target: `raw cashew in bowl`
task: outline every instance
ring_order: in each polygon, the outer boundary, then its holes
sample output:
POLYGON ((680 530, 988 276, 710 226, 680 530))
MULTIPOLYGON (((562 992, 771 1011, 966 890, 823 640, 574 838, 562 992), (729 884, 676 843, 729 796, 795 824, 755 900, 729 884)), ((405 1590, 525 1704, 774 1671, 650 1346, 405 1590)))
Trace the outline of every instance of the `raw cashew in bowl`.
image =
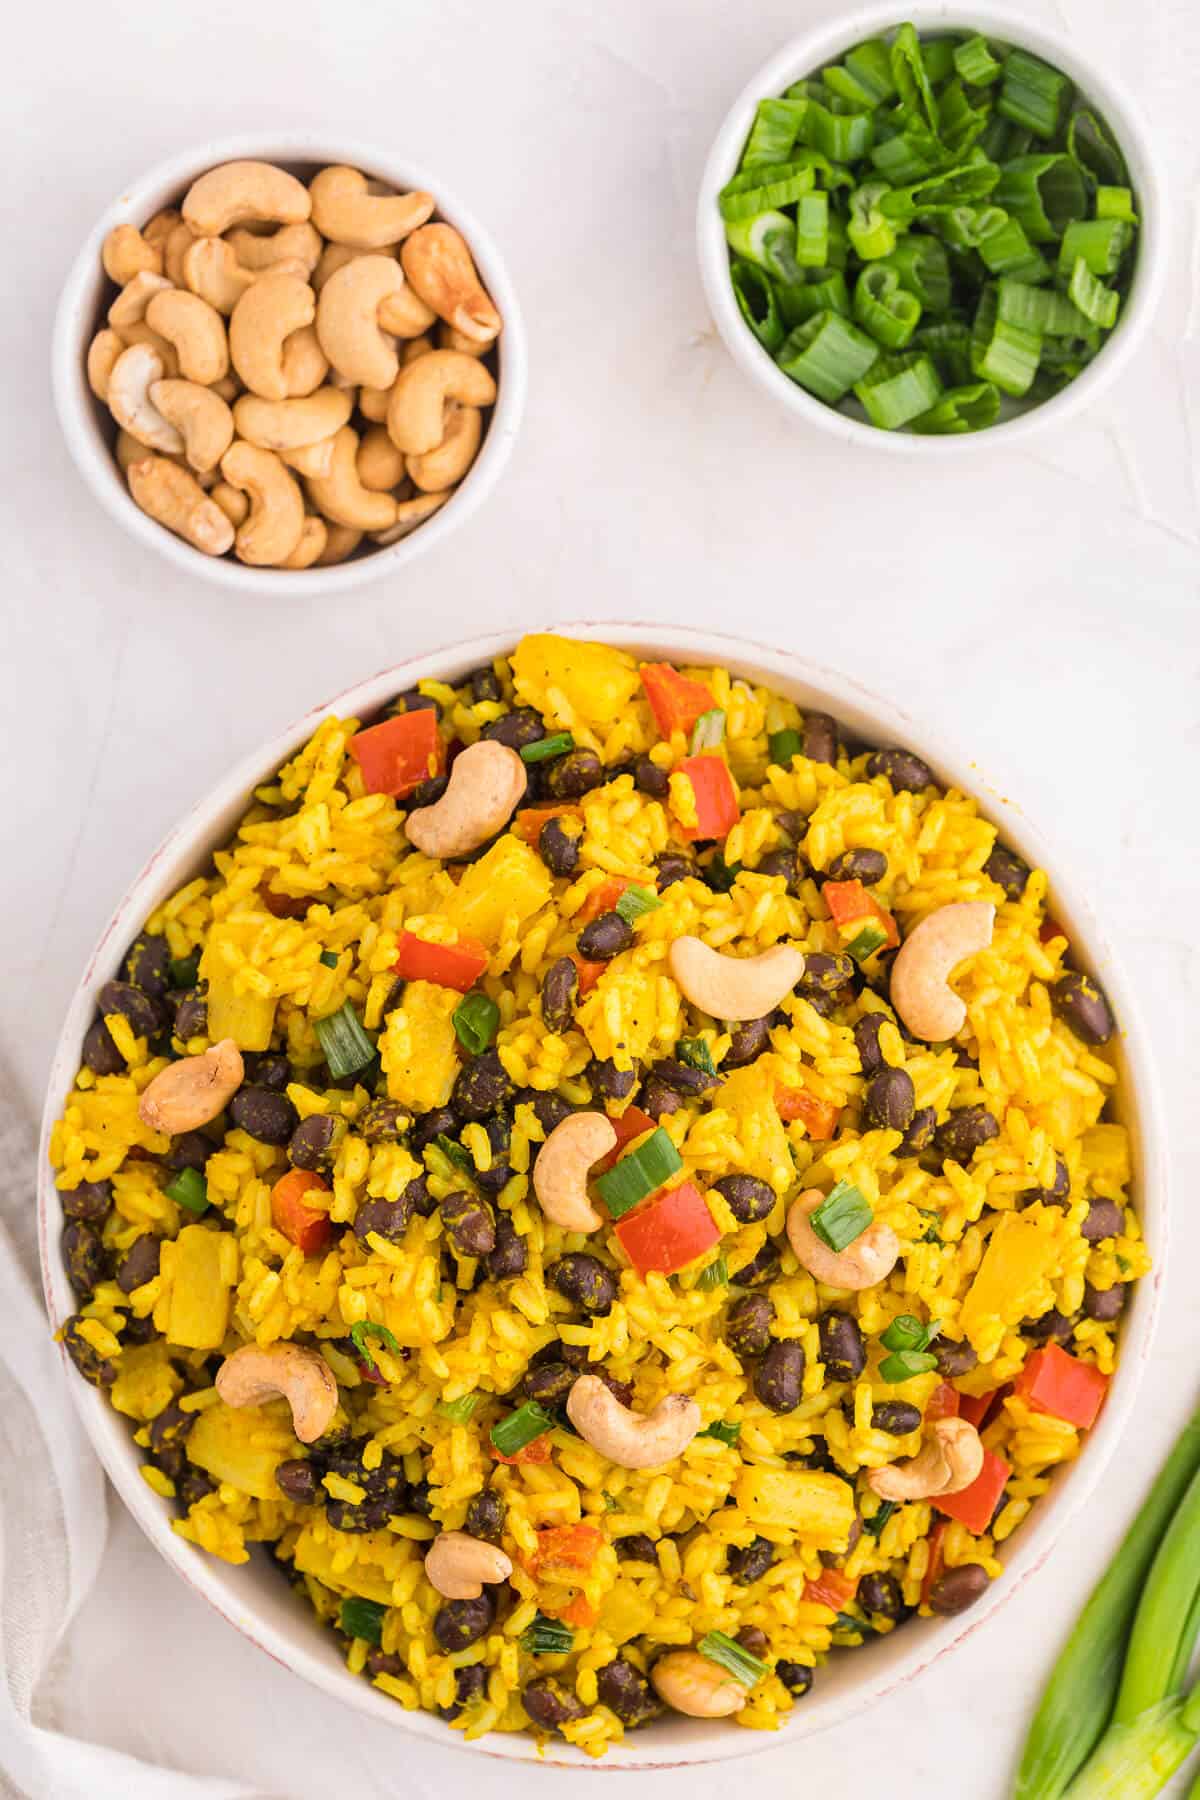
POLYGON ((363 486, 375 492, 393 492, 406 478, 406 458, 394 447, 384 425, 372 425, 363 435, 356 455, 356 466, 359 479, 363 486))
POLYGON ((98 331, 89 346, 86 362, 87 378, 93 393, 102 401, 107 401, 108 382, 114 365, 127 346, 117 332, 109 327, 98 331))
POLYGON ((403 500, 398 504, 395 521, 386 531, 372 534, 373 541, 381 546, 386 546, 399 541, 425 522, 451 498, 453 489, 437 494, 420 494, 409 500, 403 500))
POLYGON ((217 481, 209 492, 209 497, 222 511, 235 529, 243 523, 249 512, 249 498, 244 492, 223 481, 217 481))
POLYGON ((159 275, 163 274, 163 257, 161 248, 148 240, 138 228, 131 224, 122 224, 113 228, 106 237, 102 249, 102 260, 105 271, 118 286, 123 286, 141 272, 149 272, 159 275))
POLYGON ((151 346, 138 344, 125 349, 113 365, 108 376, 106 400, 117 424, 148 447, 169 454, 181 454, 184 449, 184 440, 180 432, 160 414, 150 398, 149 388, 164 377, 163 361, 151 346))
POLYGON ((276 452, 290 469, 306 477, 324 478, 329 476, 333 468, 336 435, 311 444, 276 452))
POLYGON ((929 1434, 916 1456, 898 1464, 886 1464, 867 1472, 868 1484, 881 1499, 902 1502, 961 1492, 976 1480, 983 1468, 984 1450, 977 1428, 964 1419, 946 1418, 933 1421, 929 1434))
POLYGON ((496 383, 488 370, 475 358, 454 352, 434 350, 406 364, 396 378, 389 397, 387 427, 395 446, 409 455, 420 455, 441 445, 445 435, 445 408, 452 401, 468 406, 490 406, 496 398, 496 383))
POLYGON ((290 570, 301 570, 314 566, 319 560, 326 547, 328 531, 325 521, 314 514, 306 514, 300 538, 295 549, 278 567, 290 570))
POLYGON ((673 942, 668 953, 668 968, 679 989, 690 1003, 714 1018, 735 1022, 764 1018, 786 997, 804 972, 804 954, 793 946, 778 944, 754 956, 742 958, 715 951, 697 937, 686 934, 673 942))
POLYGON ((448 786, 438 802, 409 812, 405 828, 409 841, 427 856, 444 860, 465 856, 499 832, 508 822, 525 793, 528 781, 525 766, 516 751, 495 740, 481 739, 461 751, 451 766, 448 786))
POLYGON ((324 383, 330 374, 329 364, 321 349, 314 326, 310 324, 290 333, 283 345, 282 370, 287 389, 287 397, 305 397, 312 393, 324 383))
POLYGON ((414 340, 426 333, 437 317, 420 298, 410 284, 402 279, 402 285, 393 291, 382 301, 379 312, 379 324, 383 330, 405 340, 414 340))
POLYGON ((233 226, 253 221, 286 225, 307 221, 313 208, 305 184, 273 164, 252 160, 236 160, 207 171, 192 184, 182 204, 183 220, 197 236, 218 236, 233 226))
POLYGON ((277 452, 290 451, 331 439, 349 420, 353 407, 352 395, 327 385, 306 396, 270 401, 247 393, 235 402, 234 417, 239 434, 249 442, 277 452))
POLYGON ((617 1146, 617 1134, 606 1114, 597 1112, 579 1112, 562 1119, 544 1141, 533 1168, 533 1188, 544 1215, 564 1230, 591 1234, 605 1222, 588 1197, 587 1182, 590 1168, 617 1146))
MULTIPOLYGON (((239 262, 229 242, 220 238, 195 239, 185 252, 182 263, 184 280, 188 289, 205 301, 224 317, 230 316, 240 298, 267 270, 248 267, 239 262)), ((307 281, 308 266, 299 259, 281 259, 268 267, 275 273, 286 273, 307 281)))
POLYGON ((151 1079, 140 1095, 138 1106, 139 1119, 152 1130, 172 1135, 199 1128, 215 1119, 223 1110, 243 1081, 244 1065, 240 1051, 233 1039, 223 1039, 202 1054, 182 1058, 169 1064, 151 1079))
POLYGON ((308 478, 308 492, 314 506, 330 521, 359 530, 372 532, 386 530, 396 522, 397 503, 392 495, 374 492, 362 485, 357 470, 358 434, 348 425, 334 434, 332 463, 328 475, 308 478))
POLYGON ((966 1020, 966 1005, 948 984, 950 975, 960 962, 991 945, 996 908, 989 902, 960 902, 944 905, 921 921, 907 936, 896 954, 890 977, 890 998, 911 1036, 930 1042, 943 1042, 957 1035, 966 1020))
POLYGON ((401 266, 419 297, 453 328, 478 343, 489 344, 498 336, 502 325, 500 315, 480 282, 469 248, 460 233, 446 223, 425 224, 404 243, 401 250, 401 266))
POLYGON ((425 1573, 433 1588, 445 1598, 453 1600, 478 1599, 485 1584, 495 1584, 505 1581, 512 1573, 512 1560, 499 1547, 461 1531, 441 1531, 431 1545, 424 1559, 425 1573))
POLYGON ((597 1375, 579 1375, 567 1395, 566 1408, 569 1419, 584 1440, 612 1462, 625 1469, 655 1468, 680 1457, 700 1429, 701 1411, 695 1400, 683 1395, 666 1395, 648 1414, 640 1414, 625 1406, 597 1375))
POLYGON ((142 511, 205 554, 217 556, 225 554, 234 544, 234 528, 223 511, 201 488, 195 476, 177 463, 159 455, 143 454, 142 458, 129 464, 126 474, 131 496, 142 511))
POLYGON ((695 1718, 730 1717, 745 1708, 750 1691, 720 1666, 695 1650, 670 1651, 656 1661, 650 1671, 651 1682, 659 1696, 673 1711, 695 1718))
POLYGON ((352 384, 389 388, 396 378, 400 365, 393 340, 380 329, 379 316, 382 300, 404 286, 404 275, 394 258, 383 255, 359 255, 335 272, 323 286, 316 308, 316 328, 321 347, 331 364, 352 384))
POLYGON ((184 259, 189 248, 196 240, 196 235, 189 225, 181 221, 171 229, 166 237, 163 246, 164 273, 175 287, 186 286, 183 268, 184 259))
POLYGON ((423 491, 439 492, 454 486, 465 477, 478 452, 482 436, 482 413, 479 408, 452 404, 446 408, 444 437, 441 444, 424 454, 406 457, 406 471, 414 486, 423 491))
POLYGON ((279 566, 296 550, 303 532, 305 515, 302 492, 297 482, 274 453, 238 439, 225 454, 220 463, 222 477, 233 486, 246 492, 250 501, 249 515, 237 532, 235 548, 239 559, 254 566, 279 566))
POLYGON ((308 221, 284 226, 269 235, 260 235, 243 227, 230 230, 225 239, 242 267, 257 273, 278 269, 283 263, 299 262, 308 276, 314 271, 322 252, 322 241, 319 231, 308 221))
POLYGON ((144 321, 150 301, 159 294, 170 291, 174 285, 166 276, 143 270, 130 280, 108 309, 107 320, 110 327, 122 334, 131 326, 144 321))
POLYGON ((197 472, 206 473, 215 468, 233 440, 234 416, 226 402, 208 388, 192 381, 163 379, 150 384, 150 399, 159 412, 182 435, 186 460, 197 472))
POLYGON ((144 344, 153 350, 162 363, 164 376, 173 380, 179 376, 178 358, 174 349, 161 335, 153 331, 143 320, 123 327, 118 335, 126 348, 144 344))
POLYGON ((380 250, 399 242, 431 216, 435 205, 433 196, 420 190, 408 194, 372 195, 366 177, 359 171, 341 164, 322 169, 310 182, 312 216, 317 229, 329 240, 365 251, 380 250))
POLYGON ((786 1229, 789 1242, 799 1262, 820 1284, 848 1291, 859 1291, 876 1285, 890 1273, 900 1254, 900 1243, 891 1227, 881 1222, 874 1222, 841 1252, 835 1252, 819 1238, 810 1221, 810 1216, 827 1197, 820 1189, 811 1188, 792 1201, 786 1217, 786 1229))
POLYGON ((349 559, 358 547, 364 535, 362 531, 330 522, 327 527, 325 548, 317 558, 314 566, 319 567, 333 566, 349 559))
POLYGON ((185 289, 176 289, 156 295, 148 303, 145 322, 170 343, 178 356, 181 375, 186 379, 205 385, 225 377, 229 366, 229 352, 225 324, 220 314, 199 296, 185 289))
POLYGON ((285 348, 292 335, 312 325, 316 311, 315 297, 309 284, 293 274, 267 273, 254 283, 236 304, 229 322, 229 349, 236 372, 251 392, 271 401, 289 398, 291 377, 285 367, 285 348))
POLYGON ((290 1407, 295 1435, 303 1443, 312 1443, 326 1433, 338 1407, 338 1386, 332 1372, 317 1350, 291 1341, 262 1346, 252 1343, 243 1345, 224 1360, 214 1379, 221 1400, 231 1408, 263 1405, 278 1397, 286 1399, 290 1407))

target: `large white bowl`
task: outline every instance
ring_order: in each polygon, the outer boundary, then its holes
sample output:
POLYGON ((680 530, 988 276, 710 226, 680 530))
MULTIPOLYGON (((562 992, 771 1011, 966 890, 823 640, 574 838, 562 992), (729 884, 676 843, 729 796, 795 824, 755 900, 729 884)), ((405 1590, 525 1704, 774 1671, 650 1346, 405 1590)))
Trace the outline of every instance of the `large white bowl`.
POLYGON ((126 188, 94 225, 73 264, 60 297, 53 331, 52 372, 55 403, 67 446, 88 487, 117 524, 181 570, 255 595, 289 600, 348 589, 395 573, 463 525, 494 487, 512 451, 525 406, 527 362, 524 328, 516 294, 498 249, 486 229, 437 176, 403 155, 363 142, 300 135, 254 134, 224 139, 181 151, 126 188), (243 157, 279 163, 304 179, 328 164, 349 164, 401 191, 422 189, 435 195, 438 217, 457 228, 470 247, 481 276, 505 323, 497 345, 497 401, 487 417, 484 439, 475 461, 451 499, 424 523, 393 545, 373 548, 342 564, 297 571, 247 566, 230 557, 206 556, 150 518, 134 503, 113 452, 115 427, 107 409, 93 396, 86 377, 85 353, 102 322, 101 307, 112 286, 101 264, 101 248, 108 232, 121 223, 144 225, 161 207, 177 206, 196 176, 221 163, 243 157))
POLYGON ((697 245, 703 286, 719 333, 741 370, 798 422, 811 424, 857 446, 933 458, 1022 443, 1032 434, 1063 421, 1097 399, 1125 364, 1144 336, 1160 296, 1166 267, 1168 216, 1162 176, 1151 135, 1131 94, 1113 71, 1094 64, 1075 36, 1068 38, 1010 8, 959 0, 897 0, 897 4, 873 5, 838 17, 792 39, 753 74, 730 108, 718 132, 701 179, 697 215, 697 245), (787 376, 748 328, 737 307, 729 276, 729 253, 718 205, 719 192, 736 170, 760 98, 782 94, 792 82, 817 74, 862 40, 890 32, 907 19, 923 32, 974 31, 1028 50, 1063 71, 1104 116, 1126 158, 1141 220, 1133 281, 1118 322, 1100 352, 1078 378, 1053 397, 1020 410, 987 430, 942 437, 882 430, 819 401, 787 376))
MULTIPOLYGON (((1079 1461, 1056 1474, 1049 1492, 1005 1549, 1006 1572, 969 1613, 959 1618, 916 1620, 876 1643, 832 1659, 784 1729, 793 1742, 854 1715, 944 1655, 1041 1567, 1064 1528, 1092 1492, 1129 1421, 1150 1346, 1167 1252, 1167 1164, 1156 1078, 1134 996, 1101 924, 1059 866, 1057 856, 1010 802, 988 806, 1008 843, 1051 875, 1054 915, 1068 928, 1075 957, 1105 985, 1122 1029, 1123 1116, 1133 1131, 1137 1205, 1156 1267, 1138 1284, 1123 1324, 1120 1362, 1102 1415, 1079 1461)), ((236 1569, 187 1544, 171 1531, 172 1510, 142 1481, 127 1422, 75 1373, 64 1355, 64 1377, 107 1473, 148 1537, 176 1571, 246 1636, 292 1670, 351 1707, 432 1741, 488 1756, 613 1769, 695 1764, 748 1755, 780 1741, 773 1734, 745 1733, 724 1723, 667 1718, 628 1736, 598 1765, 563 1743, 550 1742, 540 1754, 529 1737, 493 1735, 470 1745, 433 1715, 406 1711, 345 1668, 335 1643, 264 1555, 236 1569)), ((242 761, 215 790, 189 812, 136 877, 90 957, 65 1021, 51 1070, 42 1134, 39 1191, 39 1230, 46 1299, 55 1329, 75 1308, 58 1247, 62 1213, 48 1162, 48 1135, 71 1087, 99 985, 116 974, 127 947, 153 909, 202 868, 213 848, 228 840, 253 788, 268 779, 329 713, 361 717, 426 676, 458 678, 512 645, 511 633, 456 644, 373 675, 309 714, 242 761)), ((721 665, 837 716, 862 740, 910 746, 927 758, 942 781, 981 795, 984 787, 974 764, 901 709, 830 669, 765 646, 708 631, 592 622, 555 629, 608 641, 645 656, 721 665)))

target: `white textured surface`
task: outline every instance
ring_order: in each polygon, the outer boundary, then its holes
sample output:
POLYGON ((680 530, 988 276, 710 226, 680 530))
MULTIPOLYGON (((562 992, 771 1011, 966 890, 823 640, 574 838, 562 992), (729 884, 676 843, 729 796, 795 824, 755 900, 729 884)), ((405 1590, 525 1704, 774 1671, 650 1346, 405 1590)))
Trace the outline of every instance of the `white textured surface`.
MULTIPOLYGON (((0 1040, 32 1110, 67 995, 108 906, 182 807, 242 751, 324 694, 398 655, 510 620, 514 629, 582 614, 702 621, 804 647, 901 700, 976 751, 981 774, 1059 834, 1137 974, 1158 1046, 1176 1143, 1176 1269, 1140 1424, 1078 1536, 986 1632, 852 1730, 758 1757, 752 1779, 772 1798, 806 1788, 927 1800, 997 1800, 1058 1640, 1197 1393, 1189 1258, 1195 1254, 1197 920, 1200 880, 1195 798, 1200 727, 1195 341, 1185 341, 1192 287, 1200 25, 1180 0, 1135 8, 1094 0, 1036 7, 1121 68, 1157 127, 1180 223, 1168 298, 1152 341, 1094 415, 1032 452, 978 457, 937 475, 790 431, 738 377, 707 323, 692 256, 692 193, 711 134, 743 76, 804 22, 837 10, 808 0, 556 0, 485 9, 460 0, 232 5, 103 8, 70 1, 24 10, 7 43, 25 77, 7 96, 4 472, 7 524, 2 675, 6 843, 27 846, 0 883, 0 1040), (46 380, 47 320, 78 237, 122 181, 178 146, 243 128, 345 130, 404 146, 452 181, 496 233, 523 296, 530 334, 531 392, 524 437, 498 494, 452 543, 395 583, 331 606, 249 606, 178 575, 122 538, 83 493, 58 438, 46 380)), ((292 1797, 476 1788, 503 1797, 538 1778, 431 1752, 346 1715, 253 1652, 168 1574, 122 1516, 115 1516, 101 1580, 70 1637, 48 1724, 152 1758, 292 1797)), ((728 1769, 626 1778, 640 1792, 709 1800, 727 1787, 728 1769)))

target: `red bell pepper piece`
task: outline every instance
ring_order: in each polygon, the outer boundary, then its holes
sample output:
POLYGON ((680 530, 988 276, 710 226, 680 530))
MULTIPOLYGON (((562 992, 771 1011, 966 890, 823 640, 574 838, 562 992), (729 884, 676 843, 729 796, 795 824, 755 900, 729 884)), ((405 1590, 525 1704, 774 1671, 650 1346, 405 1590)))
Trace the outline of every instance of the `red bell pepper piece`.
POLYGON ((1011 1471, 1010 1466, 993 1451, 985 1449, 983 1466, 980 1474, 970 1486, 954 1494, 932 1497, 931 1504, 938 1511, 964 1524, 971 1533, 978 1536, 986 1532, 1011 1471))
POLYGON ((619 877, 610 877, 592 891, 576 915, 576 922, 583 924, 613 910, 617 902, 630 884, 627 879, 619 877))
POLYGON ((677 730, 689 735, 702 714, 715 708, 715 701, 710 691, 705 685, 683 676, 670 664, 644 664, 640 671, 642 683, 662 737, 667 739, 677 730))
POLYGON ((578 1592, 567 1606, 551 1616, 555 1616, 563 1622, 578 1628, 588 1628, 595 1624, 598 1614, 583 1592, 578 1592))
POLYGON ((535 848, 542 828, 551 818, 570 817, 582 820, 580 807, 570 804, 558 804, 519 809, 512 827, 513 833, 535 848))
POLYGON ((276 1228, 307 1256, 322 1248, 331 1236, 330 1219, 326 1213, 316 1211, 304 1204, 304 1195, 315 1188, 328 1192, 329 1184, 320 1175, 300 1169, 293 1169, 279 1179, 272 1188, 271 1197, 272 1220, 276 1228))
POLYGON ((887 934, 885 947, 894 947, 900 943, 899 934, 895 919, 866 889, 858 879, 844 882, 825 882, 822 892, 832 918, 839 927, 868 921, 879 925, 887 934))
POLYGON ((721 1233, 699 1189, 689 1180, 663 1192, 620 1220, 615 1227, 616 1234, 635 1268, 642 1275, 652 1271, 671 1274, 688 1265, 719 1241, 721 1233))
POLYGON ((731 774, 723 758, 716 753, 703 753, 681 760, 676 772, 685 775, 691 783, 696 805, 697 823, 695 827, 678 825, 679 836, 690 842, 724 838, 741 816, 739 803, 731 774))
POLYGON ((359 765, 367 792, 403 798, 442 767, 443 755, 436 714, 432 709, 421 709, 392 717, 351 737, 346 747, 359 765))
POLYGON ((539 1529, 537 1533, 537 1547, 522 1559, 531 1576, 554 1580, 569 1580, 573 1575, 586 1574, 591 1568, 605 1540, 603 1534, 596 1527, 583 1523, 539 1529))
POLYGON ((781 1121, 788 1122, 798 1120, 803 1123, 810 1138, 819 1141, 828 1141, 835 1135, 840 1109, 815 1097, 802 1088, 781 1086, 776 1088, 775 1097, 777 1110, 781 1121))
POLYGON ((615 1147, 594 1165, 594 1174, 601 1174, 612 1168, 632 1140, 655 1128, 655 1121, 636 1105, 630 1105, 620 1117, 609 1119, 617 1136, 615 1147))
POLYGON ((490 1453, 493 1459, 506 1465, 531 1464, 539 1464, 547 1462, 551 1455, 551 1445, 547 1436, 543 1435, 534 1439, 512 1455, 506 1455, 498 1450, 494 1444, 490 1445, 490 1453))
POLYGON ((581 997, 590 992, 608 967, 607 961, 590 961, 573 953, 572 958, 576 966, 578 977, 578 990, 581 997))
POLYGON ((933 1391, 926 1405, 924 1417, 927 1424, 943 1418, 962 1416, 963 1397, 949 1382, 941 1382, 933 1391))
POLYGON ((849 1578, 838 1569, 823 1570, 820 1576, 808 1579, 805 1584, 803 1595, 805 1601, 826 1606, 835 1612, 842 1612, 856 1592, 857 1582, 849 1578))
POLYGON ((958 1416, 974 1426, 977 1430, 981 1430, 1002 1395, 1008 1392, 1008 1387, 988 1391, 981 1396, 959 1395, 958 1416))
POLYGON ((1093 1365, 1082 1362, 1053 1343, 1033 1353, 1013 1384, 1013 1392, 1025 1400, 1033 1411, 1047 1414, 1084 1429, 1090 1428, 1098 1415, 1107 1393, 1109 1378, 1093 1365))
POLYGON ((426 941, 407 931, 400 931, 397 942, 398 957, 393 966, 395 973, 409 980, 425 980, 466 994, 487 968, 488 954, 483 944, 465 937, 453 946, 426 941))
POLYGON ((944 1540, 948 1527, 945 1521, 937 1521, 933 1525, 929 1535, 930 1552, 927 1570, 922 1582, 920 1597, 922 1604, 928 1604, 930 1592, 944 1569, 944 1540))

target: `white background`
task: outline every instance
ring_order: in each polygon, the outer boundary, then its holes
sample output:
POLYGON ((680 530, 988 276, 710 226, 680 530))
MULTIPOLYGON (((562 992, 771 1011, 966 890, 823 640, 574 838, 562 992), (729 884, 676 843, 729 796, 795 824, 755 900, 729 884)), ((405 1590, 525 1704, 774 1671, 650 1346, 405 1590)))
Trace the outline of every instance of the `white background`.
MULTIPOLYGON (((3 816, 0 1045, 33 1112, 63 1009, 91 942, 126 881, 177 816, 229 763, 314 702, 382 664, 481 629, 592 615, 710 623, 796 646, 894 696, 974 752, 981 772, 1058 838, 1128 959, 1153 1029, 1175 1145, 1175 1263, 1159 1345, 1135 1431, 1073 1537, 984 1633, 856 1726, 757 1758, 751 1776, 764 1794, 894 1795, 899 1800, 1000 1800, 1030 1710, 1061 1636, 1196 1396, 1194 1306, 1200 891, 1196 796, 1200 739, 1196 346, 1190 340, 1200 26, 1182 0, 1026 2, 1126 75, 1152 120, 1176 202, 1170 289, 1152 340, 1098 409, 1027 453, 994 450, 925 471, 788 426, 742 380, 712 334, 691 249, 694 192, 708 143, 734 91, 788 35, 839 10, 827 0, 510 0, 502 6, 455 0, 256 0, 256 4, 41 0, 7 28, 4 338, 3 816), (528 418, 511 467, 491 501, 457 537, 403 577, 329 603, 255 602, 183 576, 123 537, 86 494, 65 454, 48 398, 48 331, 58 288, 80 237, 125 181, 174 150, 234 131, 275 127, 372 138, 441 171, 494 231, 524 301, 533 364, 528 418)), ((220 1774, 289 1798, 476 1789, 482 1795, 581 1788, 585 1778, 468 1763, 343 1712, 250 1649, 159 1563, 115 1504, 104 1575, 69 1638, 55 1722, 176 1768, 220 1774)), ((630 1794, 708 1800, 729 1786, 730 1766, 624 1779, 630 1794)))

